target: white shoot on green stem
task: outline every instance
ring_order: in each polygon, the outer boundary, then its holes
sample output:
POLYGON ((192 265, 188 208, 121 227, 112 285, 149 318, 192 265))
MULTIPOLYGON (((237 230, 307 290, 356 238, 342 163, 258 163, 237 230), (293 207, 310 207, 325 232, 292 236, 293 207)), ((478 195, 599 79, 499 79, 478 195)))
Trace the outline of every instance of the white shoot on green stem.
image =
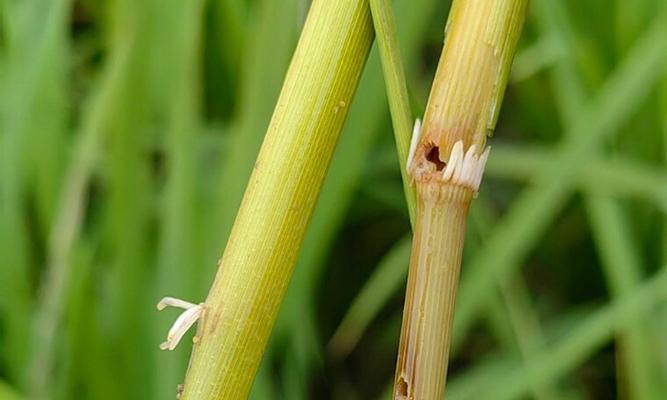
POLYGON ((176 347, 182 338, 189 329, 202 315, 204 308, 204 303, 196 304, 172 297, 165 297, 158 302, 157 306, 158 312, 169 306, 186 310, 182 313, 181 313, 169 330, 166 341, 160 344, 160 350, 166 350, 173 351, 176 347))

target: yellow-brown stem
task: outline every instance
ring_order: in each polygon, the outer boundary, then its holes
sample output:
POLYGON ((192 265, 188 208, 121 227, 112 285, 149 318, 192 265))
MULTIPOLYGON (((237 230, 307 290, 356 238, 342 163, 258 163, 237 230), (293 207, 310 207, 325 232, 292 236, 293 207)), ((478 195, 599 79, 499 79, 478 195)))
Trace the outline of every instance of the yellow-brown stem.
POLYGON ((441 161, 447 161, 445 157, 449 155, 454 144, 459 140, 463 140, 464 150, 475 144, 480 151, 484 148, 487 134, 491 134, 495 126, 513 56, 523 23, 527 0, 457 0, 453 2, 445 32, 446 38, 430 95, 424 119, 422 143, 429 143, 439 146, 441 161))
POLYGON ((405 302, 394 390, 394 399, 441 399, 444 389, 456 292, 458 285, 459 275, 468 208, 474 192, 466 187, 436 182, 417 182, 417 222, 415 227, 407 290, 405 302))
POLYGON ((485 146, 486 138, 494 129, 513 57, 525 15, 527 0, 454 0, 445 32, 446 38, 429 99, 420 135, 413 138, 415 145, 408 167, 410 176, 417 186, 417 213, 394 390, 394 399, 427 400, 443 398, 455 301, 458 283, 468 207, 479 185, 488 153, 485 146))

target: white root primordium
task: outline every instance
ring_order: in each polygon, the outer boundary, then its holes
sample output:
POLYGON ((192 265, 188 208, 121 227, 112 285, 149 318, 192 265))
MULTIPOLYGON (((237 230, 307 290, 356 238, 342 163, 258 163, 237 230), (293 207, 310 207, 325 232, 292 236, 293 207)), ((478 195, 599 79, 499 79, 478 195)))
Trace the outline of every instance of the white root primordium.
POLYGON ((416 119, 414 124, 410 147, 407 161, 406 165, 406 169, 409 174, 414 157, 415 152, 420 138, 421 126, 421 119, 416 119))
MULTIPOLYGON (((444 170, 436 177, 439 181, 467 187, 476 192, 478 191, 490 150, 488 146, 479 155, 477 149, 477 145, 473 144, 466 152, 463 148, 463 141, 459 140, 454 145, 448 159, 445 163, 444 170)), ((406 166, 407 172, 411 175, 415 157, 421 136, 421 122, 418 118, 415 123, 410 149, 406 166)))
POLYGON ((184 335, 189 329, 201 316, 204 309, 204 303, 196 304, 179 299, 171 297, 165 297, 158 302, 157 306, 158 312, 169 306, 186 310, 181 313, 169 330, 166 341, 160 344, 160 350, 174 350, 184 335))

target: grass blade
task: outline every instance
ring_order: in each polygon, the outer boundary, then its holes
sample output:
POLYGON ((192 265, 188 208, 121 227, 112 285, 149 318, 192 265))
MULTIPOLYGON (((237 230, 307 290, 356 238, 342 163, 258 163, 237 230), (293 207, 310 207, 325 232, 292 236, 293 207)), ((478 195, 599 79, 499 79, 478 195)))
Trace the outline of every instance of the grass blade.
MULTIPOLYGON (((15 381, 25 384, 29 350, 29 320, 32 307, 31 279, 35 265, 41 261, 30 250, 35 233, 30 231, 25 199, 33 199, 38 205, 37 217, 40 230, 47 230, 60 174, 59 149, 62 143, 66 119, 64 85, 66 73, 65 59, 66 49, 66 22, 70 5, 69 0, 58 0, 45 6, 37 1, 3 4, 3 12, 11 21, 5 29, 7 34, 6 75, 3 79, 3 89, 0 144, 0 201, 0 274, 0 307, 7 327, 5 347, 2 352, 10 375, 15 381), (28 185, 33 179, 39 182, 36 188, 28 185)), ((39 231, 36 236, 41 239, 43 232, 39 231)))
POLYGON ((396 293, 405 281, 410 256, 411 242, 410 236, 406 236, 397 242, 377 266, 369 280, 355 298, 352 303, 339 326, 328 344, 329 351, 337 357, 344 358, 353 349, 372 320, 386 304, 387 299, 396 293))
POLYGON ((500 279, 519 265, 520 260, 539 237, 571 192, 577 174, 604 137, 614 132, 639 103, 636 99, 644 97, 657 79, 667 51, 667 42, 659 40, 667 33, 667 27, 660 16, 657 21, 649 28, 590 104, 588 108, 571 128, 571 132, 580 133, 576 136, 568 134, 559 149, 554 166, 540 171, 535 185, 527 189, 516 201, 490 237, 486 250, 472 260, 471 274, 462 281, 455 324, 455 340, 460 341, 464 337, 480 307, 492 290, 495 279, 500 279))
MULTIPOLYGON (((667 175, 663 171, 620 156, 608 159, 598 156, 588 160, 586 166, 577 177, 577 185, 588 192, 618 196, 625 196, 651 200, 660 209, 667 211, 667 187, 663 184, 667 179, 667 175)), ((554 154, 544 148, 534 146, 528 147, 509 146, 500 144, 495 146, 487 164, 487 172, 491 177, 524 181, 533 184, 536 180, 537 172, 547 168, 551 163, 551 168, 556 167, 554 154)))
POLYGON ((657 307, 664 307, 667 300, 667 269, 663 269, 656 276, 630 293, 617 299, 612 303, 595 312, 569 332, 567 336, 546 348, 527 365, 514 368, 505 368, 494 375, 493 379, 485 379, 489 384, 474 386, 474 392, 470 394, 469 387, 462 387, 453 383, 448 395, 450 399, 467 399, 492 398, 501 400, 516 398, 526 394, 532 385, 537 385, 553 381, 583 361, 594 351, 610 340, 616 331, 626 330, 657 307))

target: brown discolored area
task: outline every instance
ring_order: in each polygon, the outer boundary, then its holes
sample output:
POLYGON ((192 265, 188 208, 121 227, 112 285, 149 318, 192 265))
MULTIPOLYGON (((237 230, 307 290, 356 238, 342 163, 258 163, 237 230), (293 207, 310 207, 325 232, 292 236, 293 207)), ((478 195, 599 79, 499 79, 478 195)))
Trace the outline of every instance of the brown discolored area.
POLYGON ((400 377, 396 384, 396 398, 399 399, 408 399, 408 384, 403 377, 400 377))
POLYGON ((216 330, 219 323, 221 310, 212 314, 212 319, 208 328, 209 328, 209 332, 210 334, 214 334, 216 330))

